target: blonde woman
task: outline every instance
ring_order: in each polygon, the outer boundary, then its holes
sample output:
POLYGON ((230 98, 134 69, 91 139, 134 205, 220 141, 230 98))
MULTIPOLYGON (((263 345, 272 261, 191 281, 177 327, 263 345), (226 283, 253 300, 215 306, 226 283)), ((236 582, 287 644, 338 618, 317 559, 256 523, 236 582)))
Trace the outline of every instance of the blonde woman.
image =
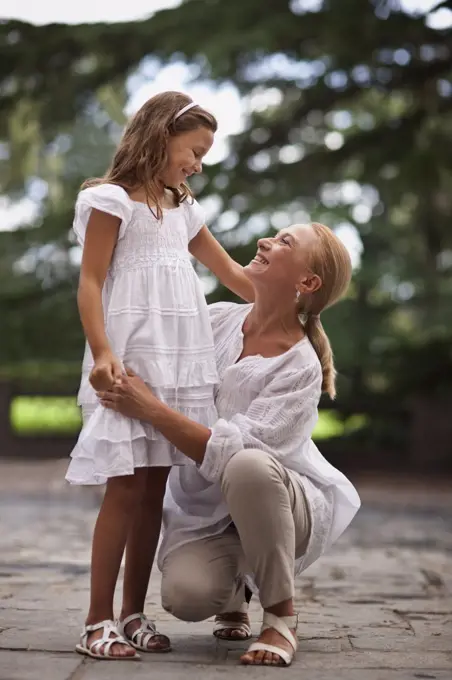
POLYGON ((260 637, 241 658, 242 664, 290 665, 297 647, 297 617, 294 607, 294 575, 317 560, 349 525, 360 505, 359 495, 347 478, 324 459, 310 438, 317 419, 318 403, 322 392, 335 396, 335 371, 331 347, 321 321, 321 312, 338 301, 347 290, 352 272, 347 250, 331 230, 321 224, 295 225, 259 242, 256 256, 244 270, 256 293, 253 305, 219 303, 210 307, 220 385, 216 392, 217 422, 209 428, 165 406, 132 371, 115 388, 99 395, 105 407, 151 424, 195 464, 171 470, 164 510, 164 534, 158 561, 162 572, 162 605, 175 616, 186 621, 200 621, 216 615, 216 633, 245 640, 250 635, 246 599, 246 584, 257 589, 264 612, 260 637))

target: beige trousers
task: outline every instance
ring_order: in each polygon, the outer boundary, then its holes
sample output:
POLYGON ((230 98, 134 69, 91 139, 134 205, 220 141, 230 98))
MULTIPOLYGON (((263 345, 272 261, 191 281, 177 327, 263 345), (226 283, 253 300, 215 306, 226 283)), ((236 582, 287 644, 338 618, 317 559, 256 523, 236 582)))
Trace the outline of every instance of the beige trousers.
POLYGON ((229 527, 221 534, 188 543, 169 553, 162 566, 162 606, 172 614, 183 621, 201 621, 224 611, 237 611, 244 600, 244 573, 250 573, 254 576, 263 609, 294 597, 294 559, 303 556, 309 540, 311 524, 307 502, 300 485, 294 482, 290 472, 271 456, 262 451, 247 449, 236 453, 226 465, 221 481, 222 490, 234 525, 229 527))

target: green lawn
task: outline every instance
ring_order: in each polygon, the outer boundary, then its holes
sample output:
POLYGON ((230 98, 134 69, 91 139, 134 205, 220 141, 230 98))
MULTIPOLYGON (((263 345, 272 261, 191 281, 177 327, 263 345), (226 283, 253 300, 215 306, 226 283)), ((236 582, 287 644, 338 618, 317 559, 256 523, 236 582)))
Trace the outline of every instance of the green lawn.
MULTIPOLYGON (((30 435, 34 433, 41 434, 75 434, 79 431, 81 423, 80 413, 74 397, 17 397, 12 401, 10 417, 13 430, 18 434, 30 435)), ((314 439, 320 440, 343 434, 362 427, 365 423, 365 419, 361 416, 353 416, 345 423, 341 421, 333 411, 321 411, 317 425, 314 432, 314 439)))
POLYGON ((63 434, 73 434, 79 431, 81 423, 80 411, 76 403, 76 399, 72 397, 27 397, 17 397, 12 401, 10 413, 11 424, 14 431, 18 434, 50 434, 54 433, 63 434))

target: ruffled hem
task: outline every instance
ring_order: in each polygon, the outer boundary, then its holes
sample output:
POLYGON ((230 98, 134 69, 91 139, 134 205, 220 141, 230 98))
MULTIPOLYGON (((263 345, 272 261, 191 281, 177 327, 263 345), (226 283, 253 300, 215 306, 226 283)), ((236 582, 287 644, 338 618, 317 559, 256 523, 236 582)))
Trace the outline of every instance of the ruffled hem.
POLYGON ((137 459, 144 459, 147 450, 146 439, 146 433, 140 421, 127 418, 115 412, 98 405, 81 432, 77 443, 71 455, 75 465, 70 464, 66 478, 70 483, 78 483, 74 480, 80 480, 80 469, 78 473, 72 468, 83 467, 91 467, 94 483, 99 483, 98 479, 107 479, 112 476, 122 476, 134 474, 134 454, 137 459))
MULTIPOLYGON (((86 408, 87 421, 80 434, 78 441, 71 454, 71 461, 65 478, 69 483, 86 485, 103 484, 112 477, 133 475, 135 469, 141 467, 184 465, 190 463, 190 459, 180 452, 151 425, 135 419, 128 418, 98 405, 94 409, 86 408)), ((215 406, 208 407, 192 407, 184 410, 184 414, 199 423, 210 426, 215 422, 217 415, 215 406)))
MULTIPOLYGON (((200 395, 205 395, 207 389, 209 398, 213 400, 213 386, 218 384, 218 374, 215 360, 195 361, 180 366, 177 361, 166 358, 162 361, 149 358, 145 355, 135 356, 118 356, 126 367, 130 368, 148 384, 154 392, 162 391, 174 391, 174 401, 185 398, 183 392, 192 388, 199 388, 200 395)), ((95 393, 89 381, 89 375, 93 364, 90 360, 84 364, 77 402, 80 407, 86 404, 99 403, 95 393)), ((192 397, 197 398, 191 389, 192 397)))

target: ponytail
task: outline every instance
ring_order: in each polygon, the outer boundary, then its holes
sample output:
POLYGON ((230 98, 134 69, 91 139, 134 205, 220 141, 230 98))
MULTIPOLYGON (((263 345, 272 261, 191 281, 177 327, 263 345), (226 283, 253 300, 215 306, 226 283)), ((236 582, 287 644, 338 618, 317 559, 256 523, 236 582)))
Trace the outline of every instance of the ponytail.
POLYGON ((325 309, 333 305, 345 294, 350 282, 352 270, 350 257, 344 245, 332 231, 324 225, 315 222, 311 225, 317 237, 317 241, 310 254, 310 260, 309 264, 311 272, 319 277, 321 284, 316 290, 308 294, 300 295, 298 307, 299 314, 303 315, 305 332, 315 351, 321 364, 322 374, 322 392, 326 392, 333 400, 336 395, 336 370, 334 365, 333 354, 329 339, 325 332, 319 315, 325 309))
POLYGON ((326 392, 333 400, 336 395, 336 370, 334 365, 333 354, 330 342, 327 335, 324 330, 322 323, 319 316, 308 314, 304 326, 306 334, 314 349, 319 359, 322 370, 322 392, 326 392))

